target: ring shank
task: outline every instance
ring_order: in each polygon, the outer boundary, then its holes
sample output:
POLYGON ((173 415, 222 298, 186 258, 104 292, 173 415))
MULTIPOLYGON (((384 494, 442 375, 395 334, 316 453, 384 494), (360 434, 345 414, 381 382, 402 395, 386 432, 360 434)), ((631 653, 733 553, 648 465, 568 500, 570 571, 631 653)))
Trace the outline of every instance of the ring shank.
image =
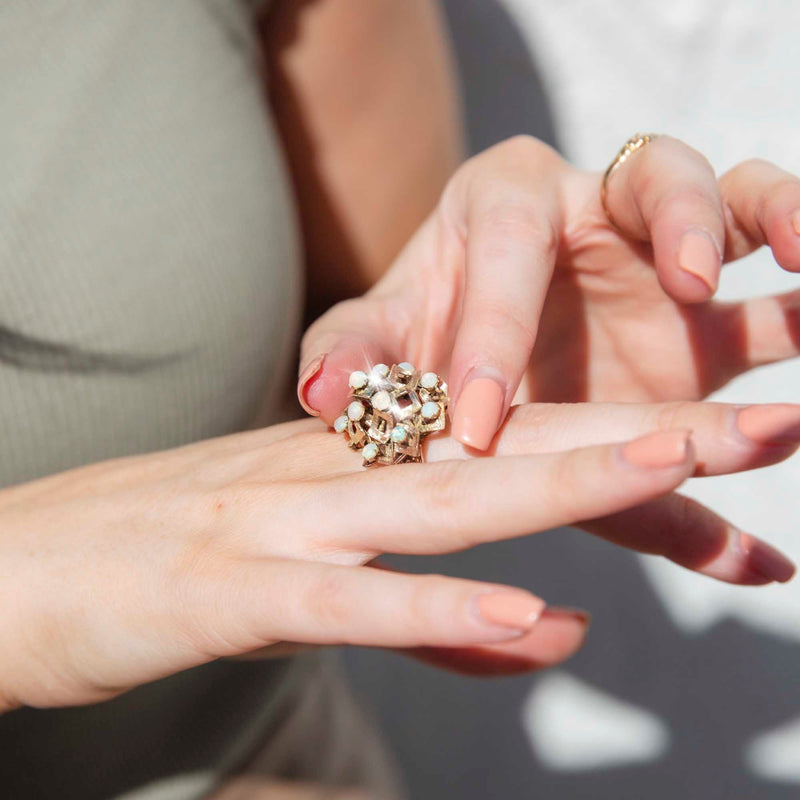
POLYGON ((640 133, 636 133, 627 140, 604 172, 601 184, 600 197, 603 210, 607 218, 612 225, 619 230, 618 226, 611 215, 607 202, 607 189, 610 176, 627 160, 635 153, 640 150, 650 142, 657 138, 659 134, 651 133, 644 134, 640 133))

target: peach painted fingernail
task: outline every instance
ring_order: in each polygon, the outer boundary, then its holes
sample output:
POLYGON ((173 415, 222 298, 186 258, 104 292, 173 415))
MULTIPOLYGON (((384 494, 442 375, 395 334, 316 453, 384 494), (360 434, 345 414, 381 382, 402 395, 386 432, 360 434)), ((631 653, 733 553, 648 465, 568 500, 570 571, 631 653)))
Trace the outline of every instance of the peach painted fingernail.
POLYGON ((703 281, 711 291, 715 291, 722 261, 719 249, 709 234, 701 229, 685 232, 679 245, 678 262, 681 269, 703 281))
POLYGON ((800 235, 800 209, 794 212, 791 217, 791 221, 793 229, 796 234, 800 235))
POLYGON ((684 463, 688 459, 690 431, 684 430, 674 430, 651 434, 632 441, 624 445, 621 452, 624 459, 637 466, 650 469, 663 469, 677 466, 684 463))
POLYGON ((477 598, 476 603, 479 615, 483 621, 489 625, 517 630, 521 633, 530 630, 540 617, 546 606, 545 601, 524 592, 499 591, 480 594, 477 598))
POLYGON ((571 607, 553 606, 547 606, 542 613, 542 618, 570 620, 575 621, 588 628, 591 623, 592 618, 590 613, 585 610, 571 607))
POLYGON ((466 384, 458 400, 453 420, 452 435, 457 441, 480 450, 486 450, 497 432, 504 403, 505 391, 498 382, 489 378, 474 378, 466 384))
POLYGON ((788 404, 775 404, 762 406, 750 406, 737 411, 737 428, 744 436, 758 444, 769 446, 775 446, 797 444, 800 440, 800 406, 788 404))
POLYGON ((298 380, 297 395, 300 404, 307 413, 313 416, 319 416, 320 412, 309 405, 307 398, 307 392, 312 380, 321 370, 326 355, 324 354, 317 357, 303 369, 298 380))
POLYGON ((747 534, 741 533, 739 541, 739 546, 745 560, 745 564, 748 569, 763 576, 771 581, 786 583, 795 575, 796 567, 792 561, 775 548, 763 541, 747 534))

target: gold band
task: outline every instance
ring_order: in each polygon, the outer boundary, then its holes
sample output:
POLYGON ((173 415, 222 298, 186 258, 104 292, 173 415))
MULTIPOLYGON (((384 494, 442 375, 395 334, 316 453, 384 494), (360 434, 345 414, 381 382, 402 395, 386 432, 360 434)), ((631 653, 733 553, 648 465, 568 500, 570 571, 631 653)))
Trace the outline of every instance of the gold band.
POLYGON ((658 136, 658 134, 652 133, 646 134, 636 133, 626 141, 606 170, 602 178, 600 195, 602 207, 609 221, 614 227, 618 227, 614 221, 607 204, 607 189, 610 176, 630 157, 658 136))

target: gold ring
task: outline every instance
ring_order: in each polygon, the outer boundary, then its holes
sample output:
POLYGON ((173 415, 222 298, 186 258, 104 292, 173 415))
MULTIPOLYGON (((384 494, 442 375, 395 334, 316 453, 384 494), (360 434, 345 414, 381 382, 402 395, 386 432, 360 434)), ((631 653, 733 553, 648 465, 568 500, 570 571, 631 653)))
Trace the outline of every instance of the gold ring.
POLYGON ((658 137, 658 134, 652 133, 646 134, 636 133, 626 141, 606 170, 603 176, 601 186, 601 201, 602 207, 607 218, 613 226, 618 228, 609 210, 607 203, 607 187, 610 176, 630 157, 654 139, 658 137))
POLYGON ((384 364, 376 364, 368 371, 355 371, 349 376, 350 402, 341 415, 334 421, 333 428, 338 433, 344 433, 351 449, 361 451, 364 466, 424 461, 420 444, 426 435, 445 428, 448 401, 447 386, 435 372, 420 372, 411 363, 403 362, 390 367, 384 364))

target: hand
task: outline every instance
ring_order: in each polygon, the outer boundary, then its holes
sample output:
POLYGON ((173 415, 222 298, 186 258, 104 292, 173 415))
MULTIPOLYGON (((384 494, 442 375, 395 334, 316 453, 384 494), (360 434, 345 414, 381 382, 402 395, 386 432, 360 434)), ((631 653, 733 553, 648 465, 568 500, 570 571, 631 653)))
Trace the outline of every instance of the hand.
POLYGON ((428 463, 362 470, 359 457, 315 419, 222 438, 156 454, 100 463, 0 491, 0 707, 53 706, 97 702, 140 684, 214 659, 252 653, 284 641, 317 645, 345 643, 411 649, 421 656, 466 670, 511 670, 558 663, 580 646, 587 625, 584 615, 545 607, 542 600, 522 590, 454 578, 397 574, 368 566, 380 553, 439 553, 584 520, 592 531, 630 547, 662 555, 700 572, 735 583, 760 584, 791 577, 793 565, 770 547, 696 506, 684 505, 669 493, 691 474, 736 471, 785 458, 797 446, 798 432, 765 427, 775 408, 687 404, 676 406, 525 406, 516 408, 497 439, 495 458, 465 459, 462 447, 447 437, 428 439, 428 463), (666 524, 643 531, 635 516, 654 513, 666 524), (598 437, 598 430, 627 444, 580 445, 598 437))
POLYGON ((608 206, 621 231, 611 226, 599 202, 600 175, 575 170, 541 142, 520 136, 496 146, 464 164, 449 183, 438 206, 380 283, 364 297, 339 304, 314 324, 304 339, 299 395, 305 408, 330 422, 344 408, 348 373, 369 363, 408 361, 447 376, 453 403, 453 435, 463 443, 485 450, 512 402, 605 400, 628 401, 699 399, 749 368, 798 355, 800 292, 733 303, 707 302, 718 284, 721 262, 738 259, 766 243, 783 269, 800 271, 800 181, 765 161, 741 163, 717 181, 708 162, 697 152, 669 136, 657 138, 625 162, 609 179, 608 206))

